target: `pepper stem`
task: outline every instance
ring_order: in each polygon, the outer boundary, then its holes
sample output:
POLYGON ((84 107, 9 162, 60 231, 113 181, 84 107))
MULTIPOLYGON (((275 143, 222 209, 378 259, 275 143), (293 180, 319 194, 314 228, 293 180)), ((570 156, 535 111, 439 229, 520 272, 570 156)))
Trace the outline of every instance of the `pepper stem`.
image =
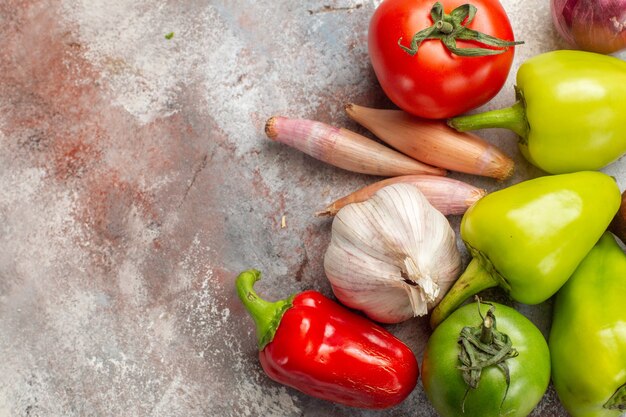
POLYGON ((236 278, 236 287, 238 295, 240 299, 251 316, 254 320, 256 325, 259 350, 263 350, 266 345, 271 342, 286 310, 292 306, 293 302, 293 295, 287 299, 274 302, 269 302, 260 298, 253 288, 253 286, 260 278, 261 272, 255 269, 251 269, 243 272, 236 278))
POLYGON ((455 117, 448 120, 447 124, 456 130, 462 132, 487 128, 503 128, 511 130, 520 136, 521 140, 525 141, 528 135, 529 127, 526 116, 525 105, 521 100, 510 107, 499 109, 477 114, 455 117))
POLYGON ((463 273, 444 297, 440 303, 433 309, 430 320, 430 324, 433 329, 438 325, 446 318, 469 297, 485 289, 497 286, 497 282, 487 270, 483 267, 478 259, 474 258, 463 273))

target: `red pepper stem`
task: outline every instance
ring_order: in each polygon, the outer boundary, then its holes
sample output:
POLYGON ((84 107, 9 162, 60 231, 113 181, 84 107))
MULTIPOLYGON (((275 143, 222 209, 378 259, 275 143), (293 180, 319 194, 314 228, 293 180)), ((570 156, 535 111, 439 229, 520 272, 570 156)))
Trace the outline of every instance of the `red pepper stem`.
POLYGON ((485 289, 497 286, 497 282, 487 270, 483 267, 478 259, 474 257, 464 272, 454 284, 439 304, 433 309, 430 320, 430 324, 433 329, 436 327, 469 297, 485 289))
POLYGON ((247 310, 256 323, 258 343, 259 350, 263 350, 272 340, 283 316, 286 310, 292 306, 294 296, 274 302, 269 302, 260 298, 253 288, 253 286, 260 278, 261 272, 255 269, 251 269, 243 272, 236 278, 236 287, 238 295, 247 310))
POLYGON ((521 100, 510 107, 490 111, 482 113, 456 117, 448 120, 447 124, 456 130, 462 132, 487 128, 503 128, 511 130, 517 134, 524 141, 527 137, 529 128, 526 116, 525 105, 521 100))

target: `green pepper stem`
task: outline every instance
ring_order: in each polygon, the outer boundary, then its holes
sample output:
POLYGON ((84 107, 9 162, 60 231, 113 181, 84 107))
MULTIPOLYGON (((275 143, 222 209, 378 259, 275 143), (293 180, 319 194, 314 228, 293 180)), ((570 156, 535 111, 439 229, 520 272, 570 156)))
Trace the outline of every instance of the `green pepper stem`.
POLYGON ((430 324, 433 329, 438 325, 446 318, 469 297, 485 289, 497 286, 497 282, 487 270, 483 267, 478 259, 474 258, 463 273, 444 297, 440 303, 433 309, 430 320, 430 324))
POLYGON ((529 128, 526 116, 525 105, 521 100, 510 107, 499 109, 477 114, 456 117, 448 120, 447 124, 456 130, 462 132, 487 128, 503 128, 511 130, 524 140, 527 138, 529 128))
POLYGON ((260 298, 253 288, 253 286, 260 278, 261 272, 255 269, 251 269, 243 272, 236 278, 236 287, 238 295, 240 299, 251 316, 254 320, 256 325, 259 350, 263 350, 267 344, 271 342, 286 310, 293 306, 293 296, 287 299, 274 302, 269 302, 260 298))

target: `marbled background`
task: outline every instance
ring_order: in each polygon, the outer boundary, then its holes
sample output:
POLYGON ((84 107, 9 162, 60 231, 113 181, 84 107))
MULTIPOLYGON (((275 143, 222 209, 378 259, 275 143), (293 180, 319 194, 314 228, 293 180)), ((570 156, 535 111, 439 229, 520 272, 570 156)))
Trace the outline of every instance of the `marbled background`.
MULTIPOLYGON (((366 38, 368 21, 379 0, 259 0, 166 1, 162 0, 1 0, 0 5, 0 345, 0 416, 307 416, 435 416, 420 385, 401 406, 382 412, 356 410, 316 400, 269 381, 257 362, 253 324, 235 297, 233 280, 240 271, 254 266, 265 273, 257 289, 271 300, 311 287, 332 295, 322 269, 322 258, 330 236, 330 220, 312 216, 327 203, 375 179, 342 171, 264 138, 264 120, 275 114, 314 119, 359 130, 343 113, 344 102, 391 107, 379 88, 368 61, 366 38)), ((562 47, 550 23, 548 0, 503 1, 518 38, 524 39, 506 86, 486 108, 502 107, 513 102, 513 77, 520 62, 535 54, 562 47)), ((454 176, 491 190, 540 174, 518 155, 513 134, 501 130, 480 133, 517 160, 517 175, 504 183, 460 175, 454 176)), ((390 328, 421 357, 429 331, 426 319, 415 319, 390 328)), ((517 306, 545 332, 549 326, 550 303, 532 307, 517 306)), ((565 416, 552 389, 532 416, 565 416)), ((618 177, 622 191, 626 185, 626 163, 623 159, 605 170, 618 177)), ((449 218, 457 230, 459 218, 449 218)), ((497 290, 492 296, 507 301, 497 290)))

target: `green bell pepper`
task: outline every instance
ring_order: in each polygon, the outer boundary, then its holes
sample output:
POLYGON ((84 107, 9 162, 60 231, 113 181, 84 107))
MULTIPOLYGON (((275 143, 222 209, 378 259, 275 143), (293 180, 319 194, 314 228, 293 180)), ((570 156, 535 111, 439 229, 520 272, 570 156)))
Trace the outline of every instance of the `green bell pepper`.
POLYGON ((465 271, 433 311, 431 317, 431 325, 435 327, 468 297, 490 287, 501 286, 513 299, 526 304, 537 304, 549 298, 562 286, 605 231, 619 207, 621 198, 619 189, 614 179, 600 172, 585 171, 575 173, 541 177, 523 182, 487 195, 474 204, 465 214, 461 221, 460 234, 473 258, 465 271))
POLYGON ((500 127, 512 130, 520 136, 519 148, 527 160, 544 171, 554 174, 599 169, 619 158, 626 150, 626 62, 614 57, 582 51, 560 50, 537 55, 521 65, 517 74, 516 96, 517 102, 511 107, 479 114, 457 117, 449 120, 447 124, 460 131, 465 131, 485 128, 500 127))
POLYGON ((626 409, 626 311, 624 304, 626 289, 626 255, 608 231, 580 264, 576 271, 557 294, 549 343, 552 359, 552 376, 555 388, 563 405, 573 417, 619 417, 626 409))

